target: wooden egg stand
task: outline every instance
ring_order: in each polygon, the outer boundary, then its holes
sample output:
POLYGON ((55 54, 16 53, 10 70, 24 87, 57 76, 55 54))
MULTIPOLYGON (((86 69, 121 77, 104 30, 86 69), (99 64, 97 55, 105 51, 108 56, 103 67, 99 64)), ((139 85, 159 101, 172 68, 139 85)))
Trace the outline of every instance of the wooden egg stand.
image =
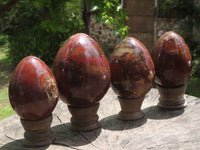
POLYGON ((140 119, 144 117, 144 114, 142 110, 141 111, 141 106, 143 102, 144 98, 145 97, 135 98, 123 98, 119 96, 118 95, 118 99, 121 107, 121 110, 118 115, 117 118, 121 120, 127 121, 136 120, 140 119))
POLYGON ((157 83, 157 88, 159 92, 160 95, 159 100, 158 106, 161 108, 170 109, 178 109, 185 108, 187 105, 187 103, 184 97, 185 92, 186 90, 187 84, 185 84, 181 86, 174 88, 167 88, 160 86, 157 83))
POLYGON ((99 107, 99 103, 93 106, 81 108, 76 107, 68 106, 68 109, 72 115, 71 120, 71 126, 70 126, 72 130, 79 131, 89 131, 95 129, 99 127, 99 121, 98 123, 99 116, 98 118, 97 112, 99 107))
POLYGON ((20 118, 21 123, 25 131, 24 136, 25 140, 24 145, 28 147, 39 147, 46 146, 50 145, 53 141, 51 126, 52 120, 52 115, 51 115, 45 119, 39 120, 34 121, 26 120, 20 118))

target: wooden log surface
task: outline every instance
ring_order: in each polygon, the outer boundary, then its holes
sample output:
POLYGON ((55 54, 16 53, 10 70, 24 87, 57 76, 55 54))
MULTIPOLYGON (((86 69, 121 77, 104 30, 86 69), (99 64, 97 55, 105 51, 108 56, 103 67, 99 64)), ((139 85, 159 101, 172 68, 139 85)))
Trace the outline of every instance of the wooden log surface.
MULTIPOLYGON (((157 106, 159 95, 158 90, 153 89, 147 94, 143 103, 142 108, 145 114, 145 118, 137 121, 121 121, 116 118, 116 116, 120 110, 120 106, 115 93, 110 88, 109 90, 100 103, 100 107, 98 111, 100 125, 100 128, 87 132, 77 132, 70 130, 70 121, 71 115, 68 110, 67 105, 60 100, 53 113, 53 118, 52 129, 55 140, 50 146, 46 147, 36 148, 39 150, 47 149, 52 150, 65 150, 70 149, 93 150, 131 150, 154 149, 158 150, 163 149, 200 149, 200 99, 192 96, 185 95, 188 104, 187 108, 178 110, 163 110, 158 108, 157 106)), ((23 138, 24 130, 20 123, 20 119, 16 114, 6 119, 0 121, 0 150, 31 149, 23 147, 23 138)))

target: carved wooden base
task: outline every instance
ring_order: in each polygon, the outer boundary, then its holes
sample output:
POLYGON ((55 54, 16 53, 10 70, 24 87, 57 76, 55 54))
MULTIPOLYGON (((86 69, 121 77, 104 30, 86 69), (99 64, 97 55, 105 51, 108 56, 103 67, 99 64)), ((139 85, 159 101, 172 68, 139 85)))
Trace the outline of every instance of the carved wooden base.
POLYGON ((131 98, 126 98, 118 97, 120 103, 121 109, 121 110, 118 115, 117 118, 121 120, 136 120, 140 119, 144 117, 144 115, 143 111, 140 110, 142 109, 140 109, 144 99, 144 97, 129 99, 131 98))
POLYGON ((71 120, 71 129, 77 131, 87 131, 95 129, 99 127, 99 123, 98 121, 99 117, 98 117, 97 113, 99 106, 99 102, 98 104, 90 107, 84 108, 80 108, 69 106, 68 107, 69 110, 72 115, 71 120))
POLYGON ((25 140, 25 146, 32 147, 38 147, 47 146, 51 144, 53 140, 52 135, 51 127, 52 119, 52 115, 46 118, 41 120, 33 121, 28 120, 20 119, 22 125, 25 130, 24 136, 25 140))
POLYGON ((158 106, 162 108, 171 109, 178 109, 185 108, 187 106, 187 102, 185 101, 184 94, 186 90, 187 85, 185 83, 184 85, 176 88, 168 88, 162 87, 158 85, 157 84, 157 88, 160 94, 158 106))

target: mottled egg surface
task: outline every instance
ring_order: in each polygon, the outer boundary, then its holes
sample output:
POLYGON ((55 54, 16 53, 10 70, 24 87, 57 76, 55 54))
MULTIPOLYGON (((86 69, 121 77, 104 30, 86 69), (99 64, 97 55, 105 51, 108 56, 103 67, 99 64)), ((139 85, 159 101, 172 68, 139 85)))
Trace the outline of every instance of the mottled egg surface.
POLYGON ((22 119, 31 120, 39 120, 48 117, 52 112, 57 103, 58 98, 59 94, 57 84, 53 74, 46 64, 38 58, 33 56, 29 56, 25 58, 17 65, 17 66, 11 79, 9 87, 9 96, 10 102, 14 110, 22 119))
POLYGON ((190 75, 192 68, 192 60, 189 48, 182 37, 176 33, 172 31, 171 31, 162 35, 158 41, 157 42, 153 51, 152 56, 154 63, 155 67, 156 75, 155 79, 157 84, 164 87, 169 87, 169 88, 181 86, 182 85, 186 82, 190 75))
POLYGON ((54 62, 53 71, 59 87, 60 95, 63 101, 69 105, 76 107, 86 107, 97 104, 107 91, 109 87, 110 83, 110 69, 109 64, 106 57, 98 44, 92 38, 87 35, 83 33, 77 33, 68 39, 59 50, 57 54, 54 62))
POLYGON ((115 48, 111 56, 110 66, 111 70, 111 81, 113 90, 120 96, 126 98, 138 98, 144 96, 151 88, 153 83, 155 70, 154 69, 154 65, 151 57, 148 51, 142 43, 136 39, 131 37, 128 37, 119 43, 115 48))

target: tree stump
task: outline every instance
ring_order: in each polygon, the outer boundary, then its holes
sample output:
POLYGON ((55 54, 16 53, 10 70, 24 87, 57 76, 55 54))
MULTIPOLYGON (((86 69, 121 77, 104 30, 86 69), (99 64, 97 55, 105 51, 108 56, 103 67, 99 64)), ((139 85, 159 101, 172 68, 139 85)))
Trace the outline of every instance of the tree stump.
MULTIPOLYGON (((92 150, 116 150, 121 149, 125 150, 140 149, 138 150, 147 149, 200 149, 200 121, 199 117, 200 111, 200 99, 189 95, 185 95, 186 100, 188 103, 188 108, 177 110, 166 110, 158 108, 157 106, 159 95, 157 89, 152 89, 146 96, 142 105, 142 109, 145 114, 145 118, 135 121, 122 121, 117 119, 117 115, 120 110, 120 105, 118 101, 117 96, 110 88, 109 90, 100 103, 99 109, 97 113, 99 117, 100 127, 92 131, 84 132, 76 132, 70 129, 70 121, 71 115, 68 110, 67 105, 60 100, 53 113, 52 129, 55 140, 49 147, 42 147, 36 149, 63 150, 71 149, 92 150)), ((0 150, 10 150, 21 149, 19 150, 28 149, 23 144, 23 140, 24 129, 20 123, 20 119, 16 114, 6 119, 0 121, 0 150)))

